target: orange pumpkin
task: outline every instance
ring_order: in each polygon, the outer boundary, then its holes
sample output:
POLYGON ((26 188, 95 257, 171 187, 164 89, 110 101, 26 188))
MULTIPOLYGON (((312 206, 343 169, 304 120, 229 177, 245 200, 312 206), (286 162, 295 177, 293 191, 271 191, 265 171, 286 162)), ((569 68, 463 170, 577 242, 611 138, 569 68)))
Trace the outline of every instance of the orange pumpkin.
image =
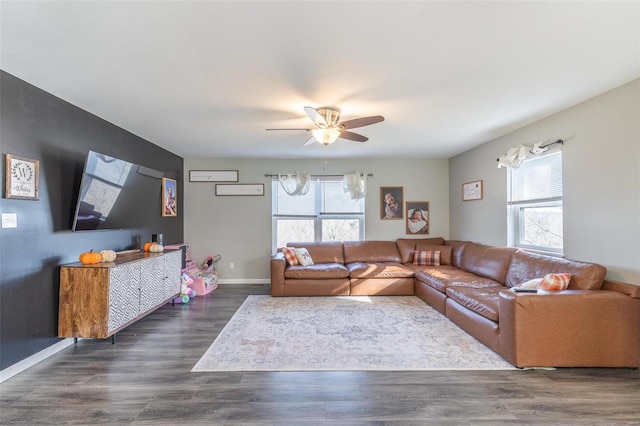
POLYGON ((151 250, 149 250, 151 246, 157 244, 157 242, 148 242, 144 244, 143 249, 145 252, 149 252, 151 250))
POLYGON ((89 252, 82 253, 79 258, 79 261, 83 264, 95 264, 100 263, 101 259, 101 257, 100 253, 92 251, 91 249, 89 252))

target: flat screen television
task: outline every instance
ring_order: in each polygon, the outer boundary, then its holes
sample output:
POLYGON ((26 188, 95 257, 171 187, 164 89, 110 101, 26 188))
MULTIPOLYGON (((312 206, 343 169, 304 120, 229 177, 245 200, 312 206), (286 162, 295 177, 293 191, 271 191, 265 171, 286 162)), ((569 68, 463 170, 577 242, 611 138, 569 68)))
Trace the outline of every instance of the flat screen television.
POLYGON ((150 215, 159 215, 161 207, 161 179, 164 173, 94 151, 89 151, 83 173, 72 227, 73 231, 117 229, 128 229, 144 227, 149 221, 150 215))

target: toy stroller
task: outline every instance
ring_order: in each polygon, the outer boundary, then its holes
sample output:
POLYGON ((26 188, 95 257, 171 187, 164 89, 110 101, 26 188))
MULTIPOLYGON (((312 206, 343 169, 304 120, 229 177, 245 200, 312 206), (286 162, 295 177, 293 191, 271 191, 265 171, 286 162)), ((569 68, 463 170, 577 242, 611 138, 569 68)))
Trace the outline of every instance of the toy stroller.
POLYGON ((202 271, 215 271, 217 262, 221 259, 221 255, 216 255, 212 257, 210 255, 203 263, 200 269, 202 271))

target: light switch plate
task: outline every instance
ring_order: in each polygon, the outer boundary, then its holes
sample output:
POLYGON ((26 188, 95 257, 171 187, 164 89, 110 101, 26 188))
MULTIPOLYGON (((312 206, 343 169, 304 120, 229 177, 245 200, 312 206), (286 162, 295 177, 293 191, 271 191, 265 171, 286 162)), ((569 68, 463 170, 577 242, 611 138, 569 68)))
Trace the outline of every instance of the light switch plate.
POLYGON ((17 228, 17 214, 15 213, 2 213, 2 228, 17 228))

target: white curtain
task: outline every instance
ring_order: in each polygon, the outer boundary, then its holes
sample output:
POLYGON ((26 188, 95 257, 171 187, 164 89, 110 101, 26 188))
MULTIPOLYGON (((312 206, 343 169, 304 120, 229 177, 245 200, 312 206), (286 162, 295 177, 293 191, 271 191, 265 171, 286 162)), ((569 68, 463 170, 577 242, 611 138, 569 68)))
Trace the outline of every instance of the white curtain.
POLYGON ((358 172, 351 172, 353 173, 343 175, 343 188, 345 192, 350 194, 351 199, 358 200, 364 198, 366 194, 366 187, 365 176, 358 172))
POLYGON ((541 142, 539 142, 532 145, 521 144, 515 147, 511 147, 508 151, 498 158, 498 168, 505 167, 518 168, 526 159, 534 157, 545 152, 549 149, 547 146, 543 146, 541 142))
POLYGON ((281 186, 286 193, 292 196, 299 196, 307 194, 309 190, 310 186, 310 175, 306 172, 301 172, 297 171, 292 174, 279 174, 279 181, 281 186))

